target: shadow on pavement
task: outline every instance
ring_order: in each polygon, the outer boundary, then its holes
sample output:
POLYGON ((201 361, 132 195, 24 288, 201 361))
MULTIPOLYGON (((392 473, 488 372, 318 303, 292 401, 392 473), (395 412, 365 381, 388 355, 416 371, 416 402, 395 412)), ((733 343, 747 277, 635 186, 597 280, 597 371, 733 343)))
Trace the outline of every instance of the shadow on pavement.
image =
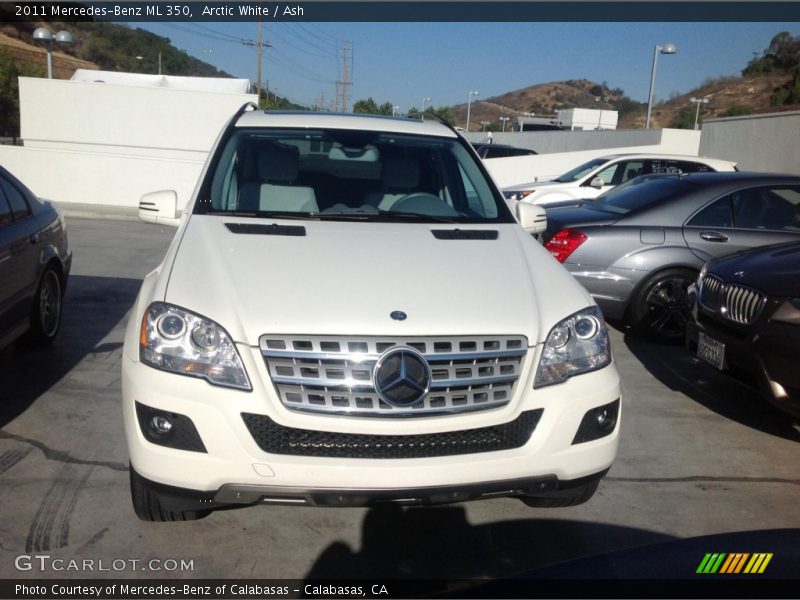
POLYGON ((800 441, 800 432, 796 427, 796 419, 774 408, 756 392, 716 371, 693 356, 681 345, 660 344, 643 340, 627 332, 624 336, 624 342, 630 351, 653 376, 672 390, 681 392, 699 404, 724 417, 765 433, 790 440, 800 441))
MULTIPOLYGON (((584 556, 674 539, 661 533, 600 523, 552 519, 516 520, 473 525, 467 521, 465 509, 461 506, 435 507, 405 507, 386 505, 371 508, 364 517, 360 550, 355 552, 343 541, 334 542, 322 552, 306 576, 308 582, 335 579, 446 579, 450 580, 506 577, 524 571, 584 556)), ((542 515, 541 511, 532 511, 532 516, 542 515)))
POLYGON ((40 397, 64 377, 88 355, 108 353, 121 347, 121 343, 100 343, 119 323, 133 304, 141 283, 139 279, 134 279, 73 275, 69 279, 64 301, 62 323, 58 336, 51 346, 43 348, 34 348, 18 342, 0 352, 0 428, 5 426, 25 411, 40 397))

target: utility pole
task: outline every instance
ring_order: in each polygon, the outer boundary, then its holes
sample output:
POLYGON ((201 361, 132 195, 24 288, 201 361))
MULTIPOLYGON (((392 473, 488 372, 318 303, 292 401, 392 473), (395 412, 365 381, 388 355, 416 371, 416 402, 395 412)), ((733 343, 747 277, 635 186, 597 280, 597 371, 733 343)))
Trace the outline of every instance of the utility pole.
POLYGON ((348 108, 348 86, 352 85, 350 78, 351 72, 352 50, 349 45, 353 43, 346 40, 341 40, 342 62, 342 78, 337 82, 337 110, 339 110, 339 90, 341 90, 341 112, 347 112, 348 108))
POLYGON ((258 24, 257 47, 257 83, 256 81, 257 104, 260 104, 262 84, 262 55, 263 51, 262 32, 262 21, 259 15, 258 24))

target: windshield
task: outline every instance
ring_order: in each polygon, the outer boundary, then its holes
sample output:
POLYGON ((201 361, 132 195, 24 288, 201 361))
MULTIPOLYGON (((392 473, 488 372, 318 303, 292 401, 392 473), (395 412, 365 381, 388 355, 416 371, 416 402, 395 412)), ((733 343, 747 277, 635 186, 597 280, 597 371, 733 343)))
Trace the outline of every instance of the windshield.
POLYGON ((586 202, 584 206, 599 209, 618 214, 626 214, 649 206, 685 192, 694 185, 679 177, 659 175, 634 178, 600 195, 593 201, 586 202))
POLYGON ((557 178, 554 181, 562 183, 567 183, 574 182, 582 178, 595 168, 608 162, 608 159, 598 158, 587 162, 571 170, 557 178))
POLYGON ((500 195, 493 191, 482 168, 458 139, 350 130, 270 129, 242 129, 235 129, 215 158, 195 209, 196 213, 236 214, 240 216, 275 217, 301 219, 330 219, 472 223, 510 223, 515 221, 500 195))

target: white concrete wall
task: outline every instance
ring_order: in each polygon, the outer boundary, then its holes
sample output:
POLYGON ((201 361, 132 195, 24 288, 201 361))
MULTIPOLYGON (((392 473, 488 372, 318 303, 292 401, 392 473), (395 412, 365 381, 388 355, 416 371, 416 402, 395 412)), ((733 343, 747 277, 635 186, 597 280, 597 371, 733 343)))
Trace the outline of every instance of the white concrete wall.
POLYGON ((702 136, 700 150, 703 155, 722 158, 737 162, 739 170, 782 173, 800 175, 800 111, 704 120, 702 128, 702 136))
POLYGON ((257 98, 250 94, 192 91, 20 77, 21 136, 24 140, 24 147, 0 146, 0 163, 18 177, 40 197, 59 202, 102 204, 120 207, 137 207, 142 194, 161 189, 176 189, 181 207, 189 199, 209 151, 222 128, 240 106, 257 98))

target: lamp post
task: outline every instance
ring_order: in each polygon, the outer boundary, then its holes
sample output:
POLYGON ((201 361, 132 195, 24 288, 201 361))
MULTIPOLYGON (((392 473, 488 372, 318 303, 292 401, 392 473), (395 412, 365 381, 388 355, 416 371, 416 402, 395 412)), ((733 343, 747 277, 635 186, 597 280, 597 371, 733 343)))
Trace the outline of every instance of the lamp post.
POLYGON ((47 59, 48 79, 53 79, 52 54, 53 41, 66 44, 74 43, 74 36, 69 31, 60 31, 54 35, 48 28, 40 27, 34 30, 33 35, 34 40, 46 43, 47 53, 47 59))
POLYGON ((650 129, 650 119, 651 115, 657 64, 657 61, 659 53, 666 54, 673 54, 677 52, 676 44, 670 43, 662 45, 657 45, 655 46, 648 99, 648 106, 646 120, 646 129, 650 129))
POLYGON ((486 132, 486 126, 490 124, 490 122, 488 121, 481 121, 482 129, 482 131, 486 132))
POLYGON ((503 122, 502 128, 502 132, 506 131, 505 130, 506 122, 510 120, 510 118, 508 117, 500 117, 499 120, 503 122))
POLYGON ((392 116, 395 116, 399 114, 400 105, 393 105, 392 108, 392 116))
POLYGON ((691 97, 690 102, 697 104, 696 114, 694 122, 694 130, 698 130, 698 124, 700 105, 709 103, 709 98, 699 98, 691 97))
POLYGON ((467 119, 465 129, 466 133, 469 131, 470 119, 471 101, 473 96, 478 96, 480 91, 470 91, 468 98, 468 106, 467 119))
POLYGON ((431 98, 429 97, 423 97, 422 100, 422 107, 420 112, 425 112, 426 103, 431 101, 431 98))

